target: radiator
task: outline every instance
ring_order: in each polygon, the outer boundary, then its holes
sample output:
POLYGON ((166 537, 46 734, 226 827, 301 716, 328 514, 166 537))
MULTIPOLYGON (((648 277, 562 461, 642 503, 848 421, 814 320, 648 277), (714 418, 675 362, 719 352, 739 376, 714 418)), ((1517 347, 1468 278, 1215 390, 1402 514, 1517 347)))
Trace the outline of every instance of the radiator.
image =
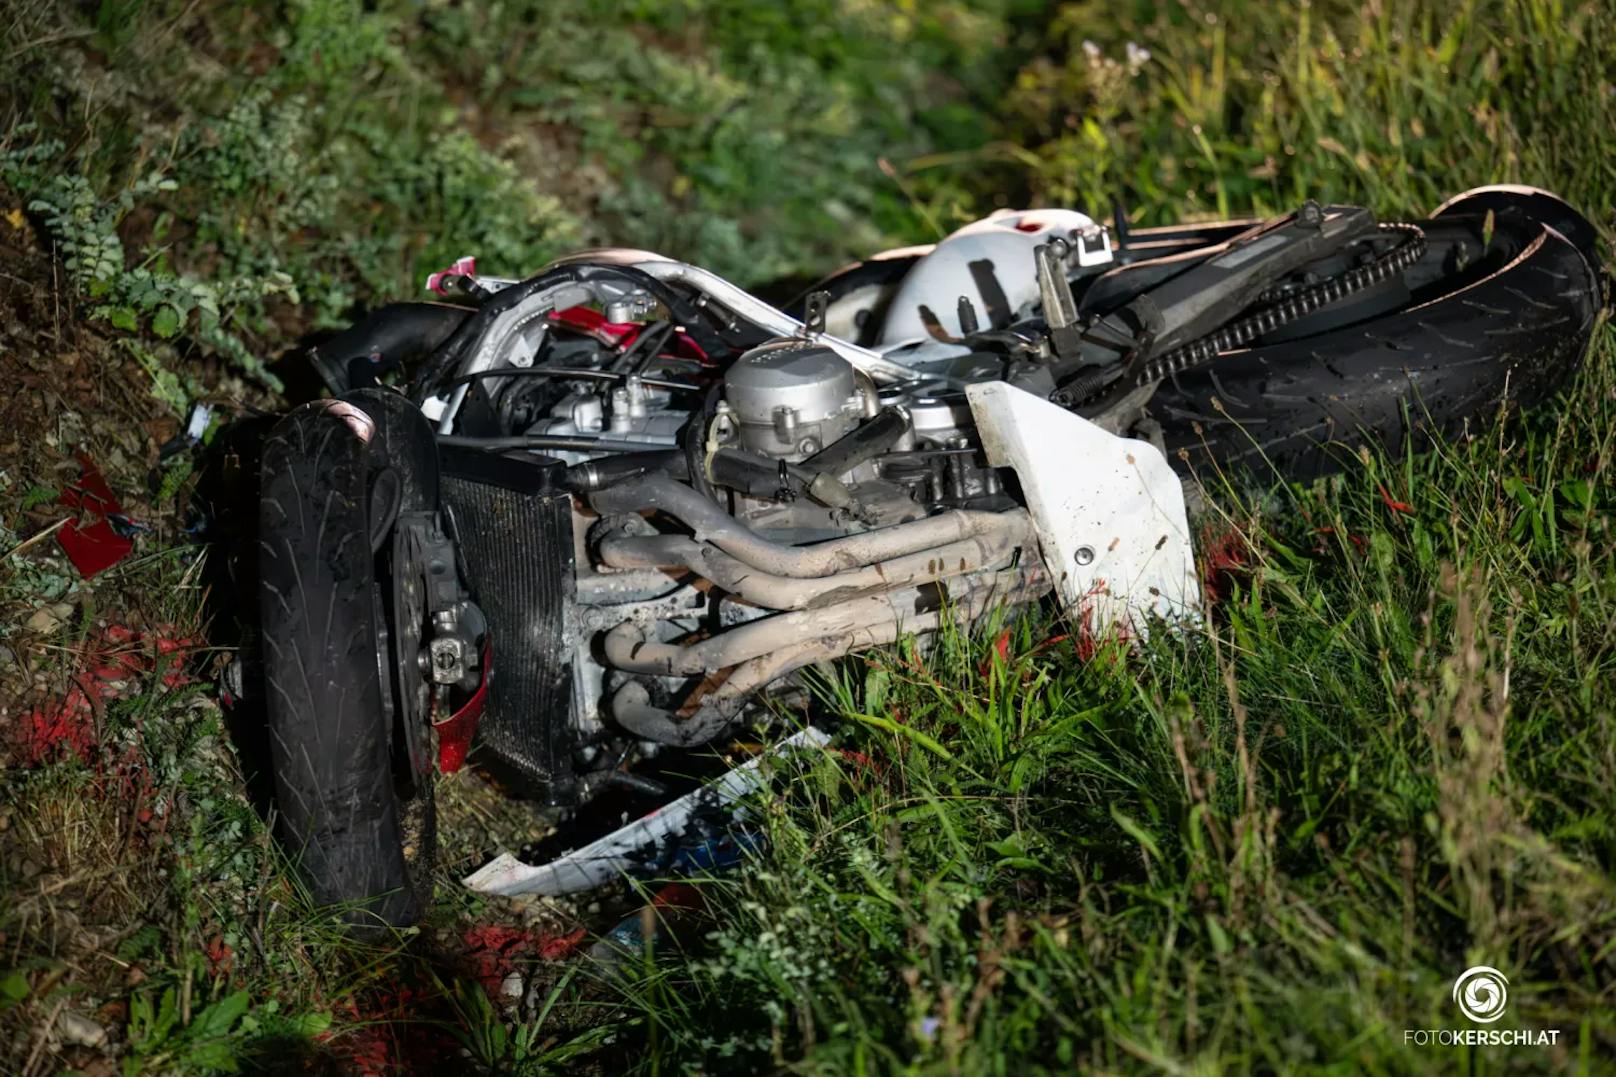
POLYGON ((544 458, 518 459, 460 449, 442 448, 442 500, 449 513, 475 600, 488 619, 491 636, 491 671, 487 701, 478 726, 476 758, 519 786, 522 792, 559 804, 570 803, 575 793, 572 767, 571 674, 565 642, 565 619, 573 598, 574 558, 570 495, 558 486, 563 464, 544 458))

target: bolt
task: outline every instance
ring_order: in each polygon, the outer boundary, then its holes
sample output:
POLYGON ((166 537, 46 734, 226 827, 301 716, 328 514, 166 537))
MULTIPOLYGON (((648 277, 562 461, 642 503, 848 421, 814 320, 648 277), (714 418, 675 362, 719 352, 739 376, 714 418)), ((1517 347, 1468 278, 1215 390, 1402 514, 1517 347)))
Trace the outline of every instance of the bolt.
POLYGON ((1078 565, 1083 566, 1091 564, 1095 558, 1095 550, 1090 546, 1079 546, 1075 552, 1075 560, 1078 565))

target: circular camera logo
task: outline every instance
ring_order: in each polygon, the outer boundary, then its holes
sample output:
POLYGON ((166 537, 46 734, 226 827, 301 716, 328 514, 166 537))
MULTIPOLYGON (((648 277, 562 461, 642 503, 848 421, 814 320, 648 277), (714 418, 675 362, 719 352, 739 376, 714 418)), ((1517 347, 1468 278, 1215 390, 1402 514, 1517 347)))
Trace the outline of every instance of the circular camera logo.
POLYGON ((1503 1015, 1507 1004, 1507 978, 1499 971, 1489 966, 1475 966, 1464 971, 1455 981, 1452 994, 1462 1012, 1473 1021, 1480 1023, 1492 1023, 1503 1015))

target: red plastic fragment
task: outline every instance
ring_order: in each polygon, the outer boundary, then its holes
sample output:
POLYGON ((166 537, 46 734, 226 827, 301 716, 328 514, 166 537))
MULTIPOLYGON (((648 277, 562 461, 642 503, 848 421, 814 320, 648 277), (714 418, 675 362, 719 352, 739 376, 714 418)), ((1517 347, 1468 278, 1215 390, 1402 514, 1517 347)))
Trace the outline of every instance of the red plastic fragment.
POLYGON ((84 671, 74 676, 72 686, 64 697, 36 707, 24 716, 15 734, 15 749, 22 765, 33 766, 71 755, 91 764, 98 744, 98 716, 107 701, 120 697, 141 678, 162 669, 158 679, 164 688, 177 688, 191 681, 184 662, 196 641, 156 631, 141 633, 114 623, 86 642, 80 656, 84 671))
POLYGON ((435 727, 438 738, 438 765, 441 773, 448 774, 459 770, 467 757, 486 703, 490 677, 491 651, 485 646, 482 663, 482 679, 475 693, 459 710, 435 727))
POLYGON ((64 699, 36 708, 25 717, 18 732, 21 761, 27 765, 36 765, 69 755, 77 756, 81 762, 89 763, 96 743, 95 712, 89 696, 82 687, 74 686, 64 699))
POLYGON ((516 958, 535 951, 536 945, 532 932, 521 928, 498 925, 479 925, 466 930, 462 937, 473 966, 473 974, 491 996, 497 996, 505 977, 513 970, 516 958))
MULTIPOLYGON (((1368 553, 1368 542, 1361 536, 1348 531, 1346 536, 1356 547, 1359 553, 1368 553)), ((1325 535, 1333 535, 1337 530, 1333 527, 1327 526, 1314 529, 1314 534, 1325 535)), ((1323 549, 1322 545, 1316 551, 1322 553, 1323 549)))
POLYGON ((228 976, 232 970, 233 964, 233 949, 226 944, 222 935, 214 934, 206 944, 205 954, 213 974, 217 976, 228 976))
POLYGON ((570 957, 577 951, 588 933, 582 926, 554 935, 525 928, 493 924, 475 926, 466 930, 462 937, 471 966, 471 973, 491 996, 497 997, 507 976, 518 969, 519 962, 537 957, 544 960, 557 961, 570 957))
POLYGON ((874 771, 878 770, 877 764, 865 753, 846 748, 838 748, 834 751, 843 758, 864 768, 874 771))
POLYGON ((57 531, 57 540, 67 557, 85 578, 90 578, 126 557, 133 550, 133 541, 115 531, 107 516, 122 516, 122 510, 101 472, 88 455, 80 451, 77 456, 81 471, 77 480, 60 495, 59 503, 75 512, 77 519, 57 531))
MULTIPOLYGON (((993 649, 1002 664, 1010 663, 1010 642, 1011 634, 1009 629, 1005 629, 995 641, 993 645, 993 649)), ((986 678, 991 668, 992 658, 982 660, 978 667, 978 674, 986 678)))
POLYGON ((1393 499, 1384 484, 1379 484, 1377 488, 1380 496, 1387 508, 1394 512, 1406 514, 1410 514, 1414 511, 1412 505, 1406 502, 1393 499))
POLYGON ((340 1017, 336 1025, 312 1037, 324 1056, 294 1072, 338 1072, 359 1077, 395 1077, 400 1074, 458 1073, 465 1069, 464 1055, 444 1020, 422 1019, 424 1015, 441 1013, 446 998, 441 986, 425 989, 409 984, 389 985, 364 992, 357 1000, 353 995, 333 1000, 332 1008, 340 1017))
POLYGON ((561 960, 570 956, 577 950, 587 933, 585 927, 579 927, 570 932, 539 939, 538 953, 542 959, 554 961, 561 960))
POLYGON ((1233 587, 1249 570, 1254 555, 1246 535, 1237 526, 1221 530, 1209 525, 1201 533, 1202 567, 1201 572, 1206 599, 1210 603, 1216 603, 1227 597, 1233 587))

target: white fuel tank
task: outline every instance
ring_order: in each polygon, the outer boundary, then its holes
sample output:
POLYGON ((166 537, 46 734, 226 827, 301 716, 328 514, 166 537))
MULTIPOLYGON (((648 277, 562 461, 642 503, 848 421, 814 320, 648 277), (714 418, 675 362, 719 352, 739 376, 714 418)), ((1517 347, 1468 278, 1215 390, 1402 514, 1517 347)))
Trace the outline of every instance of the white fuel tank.
POLYGON ((1072 265, 1089 266, 1111 262, 1109 236, 1088 215, 1069 209, 1002 211, 955 231, 919 260, 902 279, 888 309, 877 346, 881 350, 909 341, 935 339, 926 322, 933 321, 950 337, 961 335, 958 302, 961 295, 971 299, 981 328, 1000 327, 1039 298, 1033 250, 1057 237, 1072 244, 1072 265), (923 305, 931 316, 922 315, 923 305))

